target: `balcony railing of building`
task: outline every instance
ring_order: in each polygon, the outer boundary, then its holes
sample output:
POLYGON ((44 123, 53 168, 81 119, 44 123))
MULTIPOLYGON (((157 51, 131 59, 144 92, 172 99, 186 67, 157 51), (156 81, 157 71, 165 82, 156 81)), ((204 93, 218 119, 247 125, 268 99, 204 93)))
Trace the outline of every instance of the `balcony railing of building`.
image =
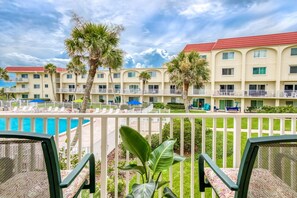
POLYGON ((75 88, 58 88, 57 91, 57 93, 84 93, 85 89, 81 88, 77 88, 75 91, 75 88))
MULTIPOLYGON (((147 136, 149 142, 152 143, 152 134, 157 134, 159 142, 164 141, 163 137, 164 127, 169 131, 169 138, 172 138, 174 134, 178 134, 180 141, 179 154, 187 157, 186 161, 179 164, 169 170, 163 177, 169 178, 169 186, 175 192, 179 192, 177 197, 200 197, 197 186, 198 182, 197 162, 197 154, 207 152, 211 155, 213 160, 218 162, 221 167, 239 167, 242 151, 242 145, 245 145, 246 138, 258 136, 269 135, 296 134, 296 114, 244 114, 238 113, 234 114, 218 113, 196 114, 139 114, 121 113, 117 114, 109 113, 105 114, 95 113, 78 114, 60 113, 0 113, 0 119, 4 121, 1 130, 7 130, 22 131, 27 127, 33 132, 46 133, 49 127, 48 118, 54 119, 54 128, 59 129, 60 124, 59 119, 66 119, 66 123, 65 132, 59 134, 58 130, 54 131, 56 144, 59 149, 64 148, 67 168, 70 169, 70 156, 74 153, 78 154, 78 159, 82 158, 84 151, 89 151, 94 153, 97 161, 101 160, 100 186, 100 191, 101 197, 108 197, 108 162, 110 152, 114 150, 114 184, 115 188, 113 197, 119 197, 118 192, 119 174, 123 175, 118 169, 120 159, 119 155, 120 149, 119 129, 121 125, 128 125, 139 131, 142 135, 147 136), (75 132, 78 132, 78 144, 70 151, 70 141, 65 141, 73 138, 75 132), (71 120, 77 120, 79 125, 75 128, 70 127, 71 120), (25 127, 25 118, 30 118, 31 122, 25 127), (41 129, 36 125, 37 118, 41 123, 41 129), (89 123, 82 124, 85 119, 89 120, 89 123), (185 127, 188 123, 192 127, 185 127), (190 151, 185 153, 186 148, 190 151), (44 118, 42 121, 38 118, 44 118)), ((134 176, 125 171, 125 190, 124 194, 128 194, 130 179, 134 176)), ((128 151, 124 158, 127 164, 131 160, 128 151)), ((296 185, 296 180, 290 182, 292 186, 296 185)), ((141 181, 138 176, 135 181, 141 181)), ((204 197, 204 192, 200 195, 204 197)))
POLYGON ((29 79, 27 78, 17 78, 14 80, 18 83, 30 82, 29 81, 29 79))
POLYGON ((5 88, 5 92, 8 93, 25 93, 29 92, 29 88, 5 88))

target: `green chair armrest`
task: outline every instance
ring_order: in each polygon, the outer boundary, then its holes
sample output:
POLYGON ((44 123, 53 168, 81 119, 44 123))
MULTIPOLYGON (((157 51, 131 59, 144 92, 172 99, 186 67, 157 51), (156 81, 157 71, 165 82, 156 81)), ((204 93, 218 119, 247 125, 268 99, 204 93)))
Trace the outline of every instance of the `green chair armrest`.
POLYGON ((89 173, 90 175, 88 188, 89 188, 91 193, 95 192, 95 162, 94 155, 89 153, 90 154, 86 154, 77 165, 69 174, 60 184, 61 189, 62 188, 66 188, 71 184, 88 162, 89 162, 89 173))
POLYGON ((215 173, 225 184, 229 189, 233 191, 237 191, 238 189, 238 185, 233 182, 221 169, 217 166, 207 154, 200 154, 199 157, 199 173, 200 191, 203 192, 204 192, 206 186, 209 186, 209 184, 205 183, 204 172, 204 161, 206 162, 215 173))

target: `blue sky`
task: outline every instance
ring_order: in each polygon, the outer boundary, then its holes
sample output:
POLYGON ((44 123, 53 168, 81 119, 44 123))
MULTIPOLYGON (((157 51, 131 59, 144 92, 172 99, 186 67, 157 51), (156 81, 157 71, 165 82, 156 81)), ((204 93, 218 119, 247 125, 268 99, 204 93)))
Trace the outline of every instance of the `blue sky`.
POLYGON ((107 23, 122 24, 126 29, 121 35, 121 42, 120 46, 125 52, 125 67, 159 67, 183 49, 185 45, 189 43, 210 42, 220 38, 297 31, 297 11, 296 0, 287 0, 283 1, 275 0, 170 0, 155 1, 149 0, 131 0, 127 1, 113 0, 74 0, 0 0, 0 66, 4 67, 12 65, 25 66, 42 66, 50 62, 62 67, 65 67, 69 60, 65 52, 64 41, 69 35, 73 26, 70 21, 72 10, 87 20, 98 23, 107 23))

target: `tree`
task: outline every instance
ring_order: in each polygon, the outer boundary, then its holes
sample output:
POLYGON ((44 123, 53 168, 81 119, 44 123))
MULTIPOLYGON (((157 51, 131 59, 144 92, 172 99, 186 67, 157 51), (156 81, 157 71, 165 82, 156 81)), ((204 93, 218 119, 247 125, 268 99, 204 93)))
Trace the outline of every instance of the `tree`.
POLYGON ((148 72, 144 71, 142 72, 141 72, 139 76, 139 80, 143 81, 142 82, 142 98, 141 100, 143 104, 144 91, 145 87, 145 85, 148 81, 149 80, 151 79, 151 76, 148 72))
POLYGON ((9 79, 9 76, 6 69, 5 69, 1 67, 0 68, 0 79, 2 79, 6 81, 10 80, 9 79))
POLYGON ((71 33, 70 38, 66 39, 65 42, 66 49, 70 57, 74 58, 81 62, 85 62, 89 65, 89 69, 88 74, 84 96, 82 105, 81 112, 86 113, 87 103, 90 99, 90 94, 96 72, 99 67, 108 67, 108 64, 112 62, 117 62, 111 57, 116 57, 123 56, 123 52, 118 48, 119 42, 119 35, 123 28, 124 27, 115 25, 110 26, 102 24, 96 24, 89 22, 85 22, 80 19, 77 15, 73 15, 73 19, 76 23, 71 33))
POLYGON ((49 63, 45 65, 44 68, 45 72, 49 74, 50 76, 52 88, 53 96, 54 96, 54 100, 57 101, 55 91, 55 87, 53 81, 53 75, 57 73, 56 72, 57 66, 53 65, 55 64, 49 63))
POLYGON ((123 63, 123 51, 119 49, 112 49, 112 52, 110 53, 108 53, 106 60, 106 64, 109 70, 109 78, 111 83, 112 91, 114 96, 113 97, 114 102, 116 99, 115 91, 113 85, 112 70, 114 70, 116 71, 122 67, 123 63))
POLYGON ((192 85, 196 85, 198 89, 199 88, 203 86, 205 82, 209 81, 210 75, 210 70, 209 70, 207 61, 205 59, 201 59, 198 53, 193 51, 189 53, 187 53, 181 52, 180 54, 168 63, 166 64, 167 66, 167 70, 169 74, 170 81, 178 86, 182 86, 183 88, 182 98, 183 98, 185 106, 185 109, 188 114, 189 111, 189 105, 190 101, 188 96, 188 92, 189 88, 192 85))
POLYGON ((78 75, 83 75, 87 73, 85 65, 80 61, 74 60, 76 59, 72 59, 67 65, 67 66, 66 70, 67 68, 68 73, 71 73, 75 75, 75 99, 77 99, 76 93, 77 91, 77 81, 78 75))

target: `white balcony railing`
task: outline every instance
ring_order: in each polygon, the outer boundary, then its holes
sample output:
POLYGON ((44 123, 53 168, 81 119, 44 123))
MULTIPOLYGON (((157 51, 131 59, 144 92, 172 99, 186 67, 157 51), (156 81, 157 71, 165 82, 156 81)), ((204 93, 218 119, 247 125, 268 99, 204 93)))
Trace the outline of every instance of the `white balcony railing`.
MULTIPOLYGON (((143 135, 148 137, 150 143, 152 139, 152 134, 159 134, 159 142, 163 141, 162 134, 165 123, 169 129, 169 137, 173 138, 173 132, 176 127, 175 120, 179 120, 180 150, 180 155, 185 155, 185 145, 190 143, 190 151, 187 155, 187 162, 182 162, 179 166, 179 171, 173 173, 173 168, 168 171, 169 185, 174 191, 179 190, 178 197, 198 197, 199 193, 196 186, 198 177, 196 157, 198 153, 205 152, 210 148, 212 153, 212 159, 215 161, 219 160, 222 167, 239 167, 241 157, 243 141, 252 136, 292 134, 296 134, 296 122, 297 114, 252 114, 230 113, 184 114, 139 114, 123 113, 115 114, 109 113, 105 114, 95 113, 78 114, 60 113, 0 113, 0 119, 6 124, 1 126, 5 130, 23 131, 24 118, 30 118, 35 121, 38 118, 52 118, 55 120, 54 125, 57 130, 59 127, 58 119, 65 118, 67 121, 65 133, 60 134, 56 129, 55 136, 55 140, 58 148, 66 147, 67 168, 70 167, 70 141, 65 141, 73 138, 75 132, 77 131, 79 135, 78 143, 75 150, 80 159, 85 150, 95 153, 96 159, 101 161, 101 172, 100 179, 101 197, 107 197, 108 192, 107 188, 108 170, 107 162, 109 153, 114 149, 114 175, 115 193, 114 197, 118 197, 118 192, 119 172, 118 168, 119 162, 119 129, 121 125, 128 125, 138 130, 143 135), (191 120, 190 139, 185 140, 185 128, 186 118, 191 120), (70 129, 70 121, 74 119, 78 119, 78 127, 70 129), (196 126, 193 121, 200 120, 201 125, 199 134, 195 133, 196 126), (12 128, 16 125, 11 123, 13 118, 19 118, 17 121, 19 128, 12 128), (196 144, 194 139, 201 139, 201 144, 196 144), (84 119, 88 119, 90 123, 82 124, 84 119), (185 169, 185 163, 190 167, 185 169), (232 148, 232 154, 228 151, 232 148), (227 165, 231 163, 227 163, 232 161, 232 165, 227 165), (208 128, 212 130, 210 134, 208 128)), ((128 194, 130 173, 125 173, 125 180, 126 184, 125 193, 128 194)), ((47 119, 43 119, 42 132, 46 134, 49 126, 47 119)), ((32 132, 38 131, 35 122, 31 120, 29 127, 32 132)), ((127 163, 130 161, 128 152, 125 157, 127 163)))
POLYGON ((25 93, 29 92, 29 88, 5 88, 4 92, 5 91, 7 93, 25 93))
POLYGON ((18 82, 22 83, 23 82, 29 82, 29 79, 27 78, 16 78, 15 81, 18 82))

